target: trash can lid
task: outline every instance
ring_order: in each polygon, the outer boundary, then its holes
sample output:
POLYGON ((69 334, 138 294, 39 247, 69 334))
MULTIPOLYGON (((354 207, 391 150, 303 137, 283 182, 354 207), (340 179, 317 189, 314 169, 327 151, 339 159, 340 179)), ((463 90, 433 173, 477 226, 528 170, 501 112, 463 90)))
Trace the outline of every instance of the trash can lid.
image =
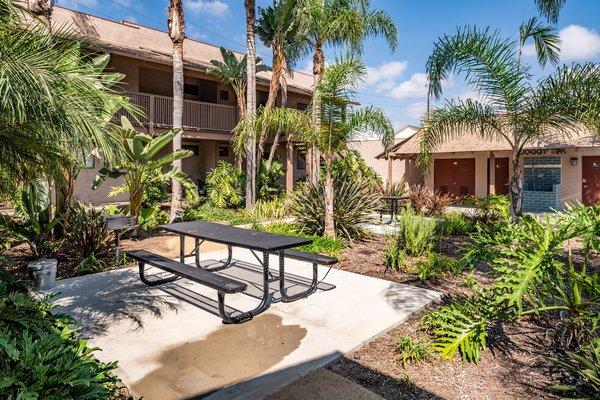
POLYGON ((51 268, 57 264, 57 260, 55 259, 41 259, 36 261, 35 261, 28 264, 28 269, 34 271, 42 270, 47 268, 51 268))

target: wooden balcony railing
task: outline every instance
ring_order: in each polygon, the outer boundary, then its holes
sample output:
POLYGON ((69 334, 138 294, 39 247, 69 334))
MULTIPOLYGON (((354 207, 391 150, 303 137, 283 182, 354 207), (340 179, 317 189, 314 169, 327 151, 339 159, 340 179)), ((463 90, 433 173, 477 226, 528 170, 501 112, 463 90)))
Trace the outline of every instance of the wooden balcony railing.
MULTIPOLYGON (((188 100, 184 100, 183 119, 183 127, 187 130, 209 130, 214 131, 229 132, 234 128, 238 121, 238 117, 237 108, 232 106, 224 105, 188 100)), ((130 98, 131 103, 137 106, 145 113, 144 117, 137 119, 143 123, 150 123, 157 127, 172 127, 173 98, 164 96, 142 93, 135 93, 129 92, 125 95, 130 98)), ((133 117, 121 109, 116 116, 119 118, 124 115, 133 121, 133 117)))

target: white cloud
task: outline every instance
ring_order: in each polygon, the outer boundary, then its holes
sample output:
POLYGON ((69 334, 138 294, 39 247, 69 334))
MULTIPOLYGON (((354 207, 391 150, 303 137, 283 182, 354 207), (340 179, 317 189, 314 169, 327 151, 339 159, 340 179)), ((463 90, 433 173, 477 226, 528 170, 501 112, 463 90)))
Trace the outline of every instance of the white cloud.
POLYGON ((221 17, 225 16, 229 10, 229 5, 221 0, 191 0, 186 3, 188 9, 192 12, 200 13, 205 14, 210 16, 221 17))
POLYGON ((367 67, 367 72, 366 85, 372 85, 381 82, 392 82, 399 77, 404 73, 408 65, 408 61, 389 61, 391 62, 384 63, 377 67, 367 67))
POLYGON ((405 118, 409 118, 417 120, 421 119, 425 113, 427 109, 427 103, 425 102, 416 102, 407 106, 405 118))
MULTIPOLYGON (((579 60, 589 60, 600 55, 600 35, 594 30, 578 25, 570 25, 560 30, 559 34, 561 41, 561 61, 564 62, 579 60)), ((530 56, 535 56, 535 48, 533 44, 529 44, 524 47, 523 54, 530 56)))
POLYGON ((426 74, 422 73, 416 73, 411 76, 409 80, 403 82, 391 89, 390 94, 393 97, 400 100, 411 98, 417 98, 426 97, 428 88, 427 87, 428 82, 426 74))

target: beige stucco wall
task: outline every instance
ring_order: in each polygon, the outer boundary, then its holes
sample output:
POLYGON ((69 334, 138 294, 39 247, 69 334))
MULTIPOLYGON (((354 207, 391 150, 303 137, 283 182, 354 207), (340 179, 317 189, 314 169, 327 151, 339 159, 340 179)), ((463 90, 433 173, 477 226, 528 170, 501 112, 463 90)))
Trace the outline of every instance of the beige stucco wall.
MULTIPOLYGON (((375 157, 383 152, 383 147, 380 140, 366 140, 364 141, 355 141, 349 142, 348 147, 350 149, 356 150, 360 152, 367 165, 374 169, 376 173, 380 176, 384 184, 387 185, 389 179, 388 162, 385 158, 378 159, 375 157)), ((392 164, 392 173, 391 182, 394 183, 401 182, 404 177, 405 171, 405 166, 404 162, 394 161, 392 164)), ((397 143, 401 140, 396 140, 395 143, 397 143)))

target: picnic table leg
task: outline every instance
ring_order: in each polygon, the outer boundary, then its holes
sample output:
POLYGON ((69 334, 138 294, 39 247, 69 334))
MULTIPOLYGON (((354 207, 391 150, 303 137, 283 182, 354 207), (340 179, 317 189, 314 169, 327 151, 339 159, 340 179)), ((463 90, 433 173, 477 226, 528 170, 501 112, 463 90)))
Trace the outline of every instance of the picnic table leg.
POLYGON ((201 267, 200 260, 200 246, 199 239, 195 238, 194 240, 195 248, 195 261, 196 267, 201 267))
POLYGON ((233 316, 228 313, 225 309, 225 294, 221 292, 218 292, 218 309, 224 324, 242 323, 249 320, 253 317, 263 312, 269 308, 270 304, 269 277, 269 252, 263 252, 263 259, 262 263, 263 271, 263 293, 260 304, 255 309, 233 316))
POLYGON ((205 268, 206 271, 215 272, 217 272, 226 269, 230 267, 233 259, 232 256, 232 246, 228 245, 228 257, 223 264, 215 267, 209 268, 205 268))
POLYGON ((160 279, 155 279, 149 280, 145 275, 145 263, 141 262, 138 263, 139 267, 139 272, 140 280, 145 284, 149 286, 154 286, 167 283, 172 282, 179 279, 180 277, 176 275, 173 276, 168 278, 160 279))
POLYGON ((179 253, 180 257, 180 261, 181 263, 185 263, 185 236, 183 235, 179 235, 180 237, 180 251, 179 253))
POLYGON ((119 230, 115 230, 115 261, 117 266, 119 265, 120 261, 120 232, 119 230))
POLYGON ((313 272, 312 281, 310 287, 306 290, 302 292, 292 295, 288 295, 285 286, 285 274, 284 267, 285 257, 284 251, 278 251, 279 261, 279 266, 280 292, 281 298, 283 302, 291 302, 303 298, 307 297, 313 293, 317 290, 318 280, 318 264, 315 262, 313 262, 313 272))

